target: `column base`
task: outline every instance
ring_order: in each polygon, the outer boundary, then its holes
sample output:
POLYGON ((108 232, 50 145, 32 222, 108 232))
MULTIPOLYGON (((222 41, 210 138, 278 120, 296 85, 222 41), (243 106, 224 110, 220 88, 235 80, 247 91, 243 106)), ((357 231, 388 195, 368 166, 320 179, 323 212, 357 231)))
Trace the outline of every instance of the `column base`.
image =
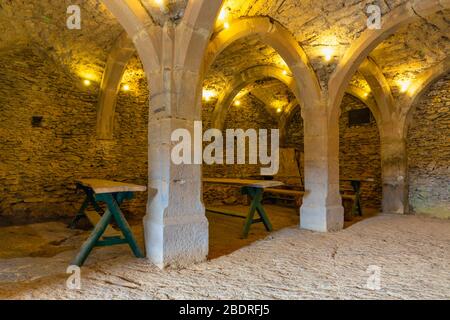
POLYGON ((323 232, 338 231, 343 229, 344 223, 344 209, 342 205, 327 207, 314 207, 302 205, 300 212, 300 228, 314 231, 323 232))
POLYGON ((403 184, 397 184, 384 182, 383 186, 382 209, 383 213, 390 214, 408 214, 409 210, 408 195, 408 191, 407 187, 403 184))
POLYGON ((206 260, 208 252, 208 224, 207 217, 198 214, 194 215, 186 215, 173 217, 172 219, 166 217, 163 222, 151 218, 148 214, 144 219, 144 232, 146 247, 147 258, 161 269, 169 266, 178 267, 183 267, 206 260))

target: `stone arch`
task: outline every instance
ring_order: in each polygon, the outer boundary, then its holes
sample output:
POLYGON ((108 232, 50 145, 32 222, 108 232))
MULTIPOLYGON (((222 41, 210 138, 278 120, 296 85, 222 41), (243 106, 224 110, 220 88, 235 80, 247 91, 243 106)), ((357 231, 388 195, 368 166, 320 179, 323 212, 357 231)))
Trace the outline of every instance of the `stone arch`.
POLYGON ((161 34, 149 15, 139 0, 102 0, 103 3, 123 27, 134 44, 138 52, 147 74, 152 70, 157 70, 160 68, 161 62, 160 50, 157 49, 161 39, 161 34))
MULTIPOLYGON (((149 37, 141 36, 141 40, 154 39, 147 44, 142 44, 146 50, 152 51, 156 49, 155 42, 161 36, 151 20, 143 10, 142 6, 132 1, 119 2, 112 0, 105 0, 104 2, 126 30, 117 40, 109 54, 102 81, 101 86, 97 119, 97 131, 99 139, 112 139, 115 104, 122 75, 129 59, 135 54, 136 50, 130 37, 134 39, 138 39, 136 35, 142 32, 148 32, 149 37), (125 10, 123 15, 119 12, 128 5, 129 10, 125 10), (136 19, 133 24, 132 18, 136 19)), ((209 39, 204 35, 212 32, 212 28, 222 1, 218 0, 189 2, 183 19, 178 29, 181 37, 191 37, 190 41, 184 41, 187 45, 178 50, 178 59, 185 59, 185 61, 179 61, 178 65, 188 66, 188 70, 201 70, 202 56, 209 39), (194 53, 191 50, 200 50, 194 53), (188 57, 194 59, 188 61, 188 57)), ((155 73, 161 67, 158 59, 153 59, 148 64, 155 73)), ((153 89, 157 87, 152 84, 153 89)), ((197 88, 197 92, 202 91, 197 88)))
POLYGON ((406 139, 408 132, 409 127, 413 117, 415 107, 420 100, 423 96, 433 84, 445 76, 450 70, 450 58, 448 57, 437 65, 423 72, 415 82, 413 86, 411 86, 407 92, 406 97, 399 102, 399 107, 401 107, 401 122, 403 137, 406 139))
POLYGON ((382 18, 382 29, 377 29, 365 30, 361 35, 347 51, 339 63, 336 69, 330 78, 328 87, 330 99, 329 104, 329 117, 333 118, 337 117, 343 96, 351 78, 364 60, 378 45, 405 25, 423 16, 427 16, 441 10, 450 8, 450 1, 429 0, 429 1, 414 0, 406 3, 394 9, 382 18))
POLYGON ((369 85, 374 98, 376 102, 375 108, 372 108, 371 110, 377 122, 378 125, 381 129, 381 125, 384 120, 388 120, 391 114, 394 110, 394 99, 391 92, 391 89, 380 67, 376 64, 374 60, 369 57, 364 60, 360 66, 359 71, 363 76, 369 85))
POLYGON ((295 95, 300 97, 300 101, 308 108, 318 106, 321 100, 321 90, 320 85, 315 73, 310 64, 307 55, 289 31, 276 21, 267 17, 252 17, 250 18, 243 18, 233 21, 228 29, 224 29, 218 33, 214 35, 207 48, 204 66, 204 70, 207 71, 215 59, 224 49, 234 42, 245 37, 254 36, 262 42, 272 47, 283 59, 289 67, 297 85, 297 90, 293 91, 295 95))
POLYGON ((205 260, 208 250, 208 226, 201 198, 202 183, 201 178, 201 166, 176 165, 171 160, 169 148, 171 141, 170 132, 175 128, 193 129, 194 121, 200 118, 202 70, 201 66, 206 47, 222 2, 221 0, 203 0, 189 1, 182 21, 165 20, 164 25, 157 25, 139 0, 103 0, 105 5, 125 29, 136 48, 147 76, 150 93, 148 167, 149 193, 147 205, 147 213, 143 221, 147 256, 151 261, 161 268, 170 265, 184 265, 205 260), (183 185, 186 178, 191 187, 187 189, 183 185), (177 177, 184 177, 181 181, 177 177))
POLYGON ((116 41, 111 51, 108 56, 103 76, 101 81, 97 114, 97 135, 99 139, 112 139, 113 137, 114 116, 117 97, 122 77, 128 63, 131 58, 136 52, 133 44, 125 32, 123 32, 116 41))
POLYGON ((222 6, 224 0, 201 0, 197 1, 189 1, 183 18, 176 30, 176 36, 180 45, 175 51, 175 68, 182 70, 179 75, 183 84, 182 89, 177 102, 178 105, 188 105, 193 107, 184 114, 189 117, 193 114, 196 119, 201 119, 201 109, 202 87, 204 76, 204 71, 203 67, 205 54, 212 33, 213 33, 215 22, 222 6))
POLYGON ((283 73, 284 69, 278 67, 266 65, 257 66, 251 67, 236 74, 231 82, 220 96, 213 111, 212 122, 213 127, 222 130, 224 126, 227 111, 235 97, 244 87, 258 80, 266 78, 273 78, 278 80, 285 84, 295 95, 297 99, 299 99, 294 79, 291 75, 283 73))
POLYGON ((374 102, 372 98, 362 89, 354 85, 350 85, 347 89, 346 93, 347 93, 359 100, 369 108, 374 116, 376 121, 378 125, 380 121, 380 119, 378 115, 378 106, 376 102, 374 102))
MULTIPOLYGON (((381 119, 377 116, 379 112, 378 111, 378 107, 377 105, 370 96, 366 94, 364 90, 354 85, 350 85, 347 89, 346 93, 351 95, 359 100, 369 108, 374 116, 379 127, 381 119)), ((280 143, 285 141, 287 134, 287 127, 290 122, 295 111, 297 107, 301 107, 300 102, 294 101, 286 107, 283 113, 280 118, 280 143)))

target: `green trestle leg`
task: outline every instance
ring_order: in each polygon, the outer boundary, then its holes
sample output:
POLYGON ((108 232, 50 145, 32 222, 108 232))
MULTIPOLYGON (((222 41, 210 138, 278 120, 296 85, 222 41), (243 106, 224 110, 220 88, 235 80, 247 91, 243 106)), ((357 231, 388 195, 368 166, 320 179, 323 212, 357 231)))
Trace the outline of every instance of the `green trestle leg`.
POLYGON ((83 203, 72 222, 69 224, 69 228, 74 229, 78 221, 84 217, 85 217, 85 210, 88 208, 89 204, 93 204, 92 205, 97 213, 98 212, 100 215, 104 212, 103 211, 98 204, 95 199, 95 197, 94 193, 91 189, 84 186, 80 184, 77 184, 77 190, 81 189, 85 192, 86 196, 84 201, 83 203))
POLYGON ((95 203, 94 207, 99 208, 97 201, 105 202, 107 206, 107 209, 88 238, 83 244, 75 259, 73 260, 72 265, 82 266, 92 250, 96 246, 108 246, 128 243, 134 255, 139 258, 143 258, 144 256, 137 243, 133 235, 129 225, 120 209, 120 204, 126 199, 133 199, 133 192, 109 193, 94 195, 91 190, 85 190, 87 195, 86 199, 81 208, 78 214, 83 213, 89 203, 90 202, 95 203), (124 237, 125 238, 113 237, 105 237, 104 239, 100 240, 107 227, 110 223, 113 217, 121 231, 124 237), (92 200, 90 195, 92 195, 92 200))
POLYGON ((352 209, 352 214, 354 217, 357 213, 360 217, 361 216, 363 215, 362 211, 361 200, 361 183, 362 182, 354 180, 356 181, 351 181, 351 184, 354 190, 355 194, 355 201, 354 205, 352 209))
POLYGON ((245 194, 249 195, 252 200, 250 206, 249 212, 245 221, 242 236, 243 239, 247 238, 251 225, 255 223, 263 222, 264 225, 267 231, 272 231, 272 226, 262 204, 263 194, 264 190, 261 188, 243 187, 241 191, 244 195, 245 194), (261 218, 259 219, 254 219, 255 210, 261 218))

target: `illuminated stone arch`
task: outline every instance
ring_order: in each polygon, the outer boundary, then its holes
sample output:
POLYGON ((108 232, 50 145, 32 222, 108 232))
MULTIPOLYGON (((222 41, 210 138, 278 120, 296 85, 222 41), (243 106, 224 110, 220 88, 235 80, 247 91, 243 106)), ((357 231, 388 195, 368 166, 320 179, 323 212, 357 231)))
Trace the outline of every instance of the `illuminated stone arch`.
MULTIPOLYGON (((347 89, 346 93, 354 97, 360 101, 370 109, 375 118, 378 126, 381 120, 378 115, 378 107, 376 103, 364 90, 354 85, 350 85, 347 89)), ((301 107, 298 101, 292 101, 284 110, 284 111, 280 117, 279 125, 280 135, 280 145, 284 145, 286 143, 288 126, 291 121, 296 109, 301 107)))
POLYGON ((118 94, 123 74, 129 61, 136 51, 132 42, 129 38, 126 33, 122 33, 116 41, 111 51, 108 56, 100 87, 99 99, 97 111, 97 135, 99 139, 112 139, 113 137, 115 108, 118 94))
POLYGON ((268 65, 261 65, 259 66, 254 66, 237 73, 236 74, 231 82, 225 89, 220 96, 217 102, 212 115, 212 126, 220 130, 224 128, 225 121, 227 112, 237 94, 248 85, 260 80, 267 78, 273 78, 279 80, 289 88, 293 92, 295 92, 296 86, 295 82, 292 76, 284 73, 285 69, 268 65))
POLYGON ((450 8, 450 1, 429 0, 427 1, 418 0, 410 1, 394 9, 385 16, 382 17, 382 29, 366 29, 361 35, 347 51, 339 63, 336 69, 330 78, 329 83, 329 96, 330 98, 328 111, 330 119, 337 117, 340 111, 340 105, 347 87, 353 74, 357 71, 361 64, 378 45, 401 28, 422 16, 428 16, 438 11, 450 8))
POLYGON ((219 54, 234 42, 240 39, 252 36, 259 40, 265 44, 270 46, 280 55, 288 66, 295 80, 297 87, 293 91, 296 97, 308 108, 319 107, 322 95, 320 85, 315 73, 310 64, 307 55, 289 31, 276 21, 267 17, 251 17, 249 18, 243 18, 233 21, 228 29, 224 29, 214 35, 207 48, 204 66, 204 71, 208 70, 211 65, 219 54))
POLYGON ((406 93, 405 98, 399 101, 398 105, 401 111, 401 128, 403 133, 403 137, 406 139, 408 132, 408 130, 412 120, 415 108, 420 100, 423 96, 433 84, 439 80, 447 75, 450 71, 450 58, 448 57, 437 65, 428 69, 419 76, 411 86, 406 93))

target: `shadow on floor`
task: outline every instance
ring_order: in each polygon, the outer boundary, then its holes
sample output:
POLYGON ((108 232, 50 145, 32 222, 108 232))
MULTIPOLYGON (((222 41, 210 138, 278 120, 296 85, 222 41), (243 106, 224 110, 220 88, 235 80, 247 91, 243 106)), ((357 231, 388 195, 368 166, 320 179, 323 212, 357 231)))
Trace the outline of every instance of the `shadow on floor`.
MULTIPOLYGON (((49 258, 63 252, 78 249, 91 232, 85 228, 74 230, 67 228, 65 222, 46 222, 35 224, 1 227, 0 238, 0 259, 43 257, 49 258)), ((241 235, 244 223, 244 219, 235 218, 208 212, 207 216, 209 223, 209 252, 208 259, 212 259, 229 254, 256 241, 270 236, 270 232, 266 231, 262 223, 252 225, 247 239, 242 239, 241 235)), ((265 208, 275 231, 288 227, 298 226, 299 222, 299 210, 294 208, 267 204, 265 208)), ((144 246, 142 219, 132 219, 130 223, 140 246, 144 246)), ((365 209, 363 217, 356 217, 350 222, 345 223, 346 228, 362 220, 376 215, 376 210, 365 209)), ((248 207, 244 206, 226 206, 227 209, 246 214, 248 207)))
MULTIPOLYGON (((244 223, 243 219, 236 218, 209 212, 206 213, 209 223, 209 252, 208 259, 212 259, 229 254, 256 241, 270 236, 270 233, 266 231, 262 223, 252 225, 247 239, 242 239, 241 235, 244 223)), ((299 208, 288 207, 266 204, 265 208, 275 231, 288 227, 299 226, 299 208)), ((368 208, 364 210, 364 215, 355 217, 350 221, 344 221, 344 228, 347 228, 365 219, 378 215, 378 210, 368 208)), ((248 207, 244 206, 221 206, 224 208, 241 213, 244 215, 247 213, 248 207)))

